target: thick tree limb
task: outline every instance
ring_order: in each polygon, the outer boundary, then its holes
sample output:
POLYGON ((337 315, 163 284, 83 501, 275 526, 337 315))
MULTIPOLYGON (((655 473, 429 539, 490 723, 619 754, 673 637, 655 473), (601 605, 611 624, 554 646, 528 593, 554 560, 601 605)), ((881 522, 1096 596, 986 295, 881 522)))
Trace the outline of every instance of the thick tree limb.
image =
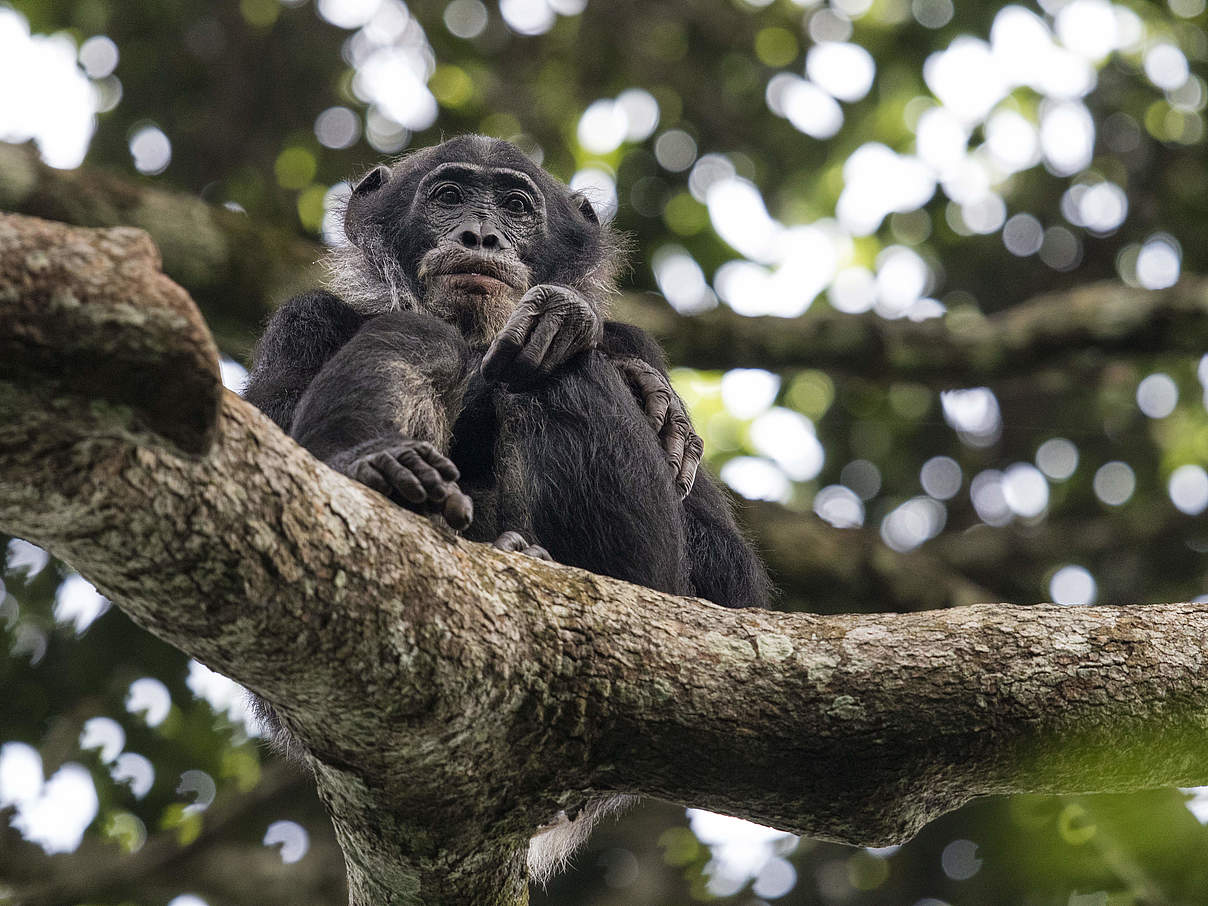
POLYGON ((96 418, 114 430, 147 431, 185 454, 202 454, 211 446, 217 422, 221 389, 216 348, 193 303, 181 289, 159 273, 159 254, 145 233, 131 228, 70 235, 54 223, 0 214, 0 380, 31 388, 47 402, 66 397, 88 400, 96 418))
MULTIPOLYGON (((216 443, 201 459, 180 458, 157 442, 205 421, 211 402, 180 398, 177 419, 160 420, 147 432, 113 431, 113 419, 88 399, 85 387, 46 373, 44 345, 61 340, 66 362, 102 362, 114 339, 105 331, 55 334, 43 300, 45 271, 30 270, 29 243, 37 241, 51 262, 85 246, 96 270, 55 269, 58 291, 87 299, 90 287, 105 286, 113 298, 136 299, 146 319, 128 319, 117 332, 149 336, 145 348, 162 352, 161 380, 206 384, 214 374, 202 357, 184 361, 169 340, 171 297, 154 290, 146 256, 125 268, 103 250, 127 233, 80 231, 10 217, 0 235, 0 325, 12 359, 0 376, 0 528, 40 543, 73 564, 140 624, 273 701, 313 754, 311 762, 347 861, 351 903, 516 904, 526 899, 521 847, 536 825, 593 790, 641 792, 725 811, 798 832, 856 843, 901 841, 930 819, 979 795, 1024 791, 1071 792, 1204 783, 1208 762, 1202 739, 1208 716, 1208 605, 1175 604, 1125 608, 984 605, 907 615, 829 616, 729 610, 467 543, 326 469, 235 396, 224 394, 216 443), (12 342, 13 331, 38 332, 44 342, 12 342)), ((132 424, 153 409, 136 396, 132 424)))
POLYGON ((874 315, 855 316, 831 311, 814 311, 795 319, 743 317, 723 307, 695 316, 679 316, 656 296, 626 296, 616 314, 658 336, 672 361, 699 368, 759 367, 774 371, 792 368, 814 368, 876 380, 914 381, 938 387, 970 386, 1013 375, 1027 374, 1050 364, 1068 369, 1072 355, 1171 352, 1202 353, 1208 342, 1208 280, 1187 278, 1174 287, 1156 292, 1103 282, 1036 298, 989 317, 960 313, 919 323, 906 320, 887 321, 874 315))

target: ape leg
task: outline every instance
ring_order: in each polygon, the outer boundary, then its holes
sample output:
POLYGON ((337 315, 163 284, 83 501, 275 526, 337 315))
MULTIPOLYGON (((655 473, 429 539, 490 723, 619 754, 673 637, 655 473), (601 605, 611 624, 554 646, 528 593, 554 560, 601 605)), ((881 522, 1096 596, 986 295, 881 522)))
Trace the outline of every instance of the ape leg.
POLYGON ((690 592, 682 505, 666 458, 624 379, 602 352, 590 351, 575 358, 547 381, 531 391, 511 393, 500 389, 497 401, 499 432, 499 525, 533 533, 527 540, 545 547, 556 561, 676 594, 690 592))
POLYGON ((453 424, 459 413, 469 370, 470 351, 455 327, 430 316, 406 311, 374 317, 326 363, 299 401, 290 433, 315 455, 338 470, 393 498, 399 504, 422 511, 441 512, 454 527, 463 528, 470 523, 471 504, 455 485, 459 472, 447 457, 453 424))
POLYGON ((691 593, 727 607, 767 607, 771 591, 771 583, 761 562, 737 526, 724 492, 702 468, 697 474, 692 490, 683 503, 692 589, 691 593))

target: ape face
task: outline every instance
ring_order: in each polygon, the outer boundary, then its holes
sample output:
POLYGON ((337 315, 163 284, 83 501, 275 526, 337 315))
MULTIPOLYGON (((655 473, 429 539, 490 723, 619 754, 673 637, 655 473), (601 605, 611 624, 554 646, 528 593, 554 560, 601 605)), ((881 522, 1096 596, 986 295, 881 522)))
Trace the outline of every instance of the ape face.
POLYGON ((464 335, 480 342, 495 336, 515 309, 517 303, 531 285, 532 271, 526 260, 538 256, 546 237, 546 209, 544 197, 534 181, 522 172, 504 167, 488 167, 452 162, 433 167, 420 181, 412 205, 413 222, 422 223, 434 245, 420 257, 416 275, 422 286, 421 308, 459 325, 464 335))
POLYGON ((455 324, 472 345, 485 345, 499 332, 527 290, 542 283, 572 287, 597 307, 610 287, 615 245, 586 199, 573 194, 508 142, 466 135, 406 157, 391 167, 380 166, 360 180, 349 201, 345 222, 348 237, 393 298, 394 307, 424 310, 455 324))

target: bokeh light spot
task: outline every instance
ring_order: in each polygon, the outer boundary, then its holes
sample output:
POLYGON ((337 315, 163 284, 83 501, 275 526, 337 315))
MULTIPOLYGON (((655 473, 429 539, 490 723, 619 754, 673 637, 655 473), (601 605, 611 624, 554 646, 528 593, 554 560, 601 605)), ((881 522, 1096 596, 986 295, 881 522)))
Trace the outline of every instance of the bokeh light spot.
POLYGON ((274 169, 277 181, 282 188, 299 190, 309 185, 315 177, 317 170, 317 162, 314 155, 305 148, 294 146, 285 148, 278 156, 274 165, 274 169))
POLYGON ((863 525, 865 517, 864 505, 859 496, 852 490, 842 485, 829 485, 819 490, 813 500, 813 510, 819 517, 833 526, 840 529, 857 528, 863 525))
POLYGON ((977 845, 970 840, 955 840, 946 846, 941 855, 941 866, 945 874, 954 880, 968 880, 978 873, 984 861, 977 854, 977 845))
POLYGON ((1145 415, 1153 420, 1168 417, 1175 409, 1179 396, 1178 387, 1170 376, 1160 372, 1149 375, 1138 384, 1136 395, 1137 405, 1145 415))
POLYGON ((93 79, 102 79, 113 73, 120 59, 119 51, 116 44, 108 37, 104 35, 96 35, 86 40, 81 46, 78 54, 80 63, 87 75, 93 79))
POLYGON ((1081 566, 1069 565, 1060 568, 1052 576, 1049 586, 1049 593, 1054 603, 1069 606, 1083 606, 1093 603, 1097 594, 1096 582, 1090 572, 1081 566))
POLYGON ((309 848, 309 836, 305 828, 295 822, 287 820, 280 820, 272 823, 268 826, 262 842, 266 846, 273 846, 280 845, 280 854, 283 864, 291 864, 300 861, 305 855, 309 848))
POLYGON ((790 63, 796 58, 800 48, 797 39, 792 32, 784 28, 774 26, 761 29, 756 35, 755 42, 755 48, 756 56, 766 65, 774 67, 783 67, 790 63))
POLYGON ((1193 464, 1187 464, 1177 468, 1172 472, 1168 484, 1168 492, 1172 502, 1179 511, 1189 515, 1198 515, 1208 508, 1208 474, 1203 467, 1193 464))
POLYGON ((920 472, 920 481, 924 491, 930 496, 940 500, 948 500, 959 492, 963 479, 963 475, 960 465, 952 458, 945 456, 935 456, 925 462, 920 472))
POLYGON ((1046 476, 1055 481, 1064 481, 1071 477, 1077 468, 1079 457, 1077 447, 1067 439, 1058 437, 1050 439, 1041 444, 1037 451, 1035 459, 1037 465, 1046 476))
POLYGON ((141 714, 148 726, 155 727, 165 720, 171 708, 171 696, 166 686, 160 680, 150 677, 143 677, 132 682, 129 687, 125 701, 125 708, 132 714, 141 714))
POLYGON ((486 6, 478 0, 452 0, 445 9, 443 16, 443 20, 450 33, 457 37, 465 39, 472 39, 481 34, 486 27, 489 18, 486 6))
POLYGON ((1102 502, 1111 506, 1119 506, 1127 502, 1132 496, 1136 487, 1135 473, 1131 467, 1124 462, 1113 461, 1105 464, 1096 471, 1093 481, 1094 492, 1102 502))
POLYGON ((145 125, 135 129, 132 133, 129 142, 129 149, 133 159, 134 166, 142 173, 149 175, 155 175, 163 172, 170 163, 172 155, 171 143, 163 131, 154 125, 145 125))

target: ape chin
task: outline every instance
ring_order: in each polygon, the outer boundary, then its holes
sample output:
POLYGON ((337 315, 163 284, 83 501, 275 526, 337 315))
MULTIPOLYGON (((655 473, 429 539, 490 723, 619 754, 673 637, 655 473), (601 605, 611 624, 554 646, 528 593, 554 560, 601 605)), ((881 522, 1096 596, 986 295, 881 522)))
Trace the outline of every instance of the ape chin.
MULTIPOLYGON (((584 198, 571 192, 508 142, 466 135, 373 169, 353 190, 344 217, 349 246, 333 254, 333 292, 311 292, 282 305, 258 345, 246 397, 322 461, 409 510, 441 517, 473 540, 490 542, 671 593, 697 595, 727 606, 765 605, 770 589, 762 566, 734 522, 727 499, 708 475, 695 473, 702 446, 670 384, 658 344, 636 328, 605 320, 621 244, 584 198)), ((575 820, 561 820, 534 839, 534 869, 546 871, 562 861, 614 799, 590 802, 575 820)), ((260 710, 275 724, 271 706, 262 702, 260 710)))
POLYGON ((423 255, 417 271, 425 291, 418 308, 455 325, 472 347, 486 347, 504 327, 531 281, 531 274, 521 261, 477 255, 459 246, 439 245, 423 255))

